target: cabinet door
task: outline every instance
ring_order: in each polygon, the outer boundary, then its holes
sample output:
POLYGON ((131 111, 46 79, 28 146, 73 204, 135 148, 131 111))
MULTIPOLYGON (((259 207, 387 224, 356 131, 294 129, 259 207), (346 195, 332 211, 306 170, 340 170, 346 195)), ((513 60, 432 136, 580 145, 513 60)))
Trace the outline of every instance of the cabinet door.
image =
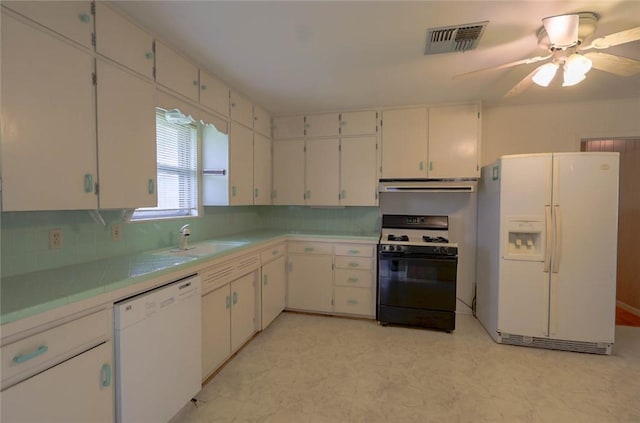
POLYGON ((340 122, 338 113, 324 113, 326 114, 306 115, 306 133, 307 137, 338 136, 340 131, 340 122))
POLYGON ((339 196, 339 182, 340 178, 339 173, 340 168, 339 163, 339 141, 336 137, 332 139, 317 139, 307 140, 306 147, 306 205, 337 205, 340 203, 339 196))
POLYGON ((287 296, 287 308, 310 311, 329 312, 333 312, 332 299, 332 255, 307 255, 291 254, 289 257, 289 266, 287 296))
POLYGON ((273 139, 300 139, 305 137, 305 116, 282 116, 273 118, 273 139))
POLYGON ((359 112, 345 112, 340 114, 340 131, 343 136, 360 135, 373 135, 377 133, 377 121, 378 113, 375 111, 361 111, 359 112))
POLYGON ((231 289, 232 307, 231 314, 231 351, 234 352, 242 346, 256 331, 255 322, 256 297, 255 294, 255 283, 256 271, 231 282, 231 289))
POLYGON ((113 377, 112 343, 106 342, 20 383, 0 393, 2 405, 0 420, 10 422, 114 422, 113 377))
POLYGON ((217 289, 206 294, 202 298, 202 379, 205 379, 223 363, 229 356, 231 352, 230 348, 231 332, 231 298, 229 285, 225 285, 217 289))
POLYGON ((272 174, 271 140, 268 138, 258 133, 254 133, 254 179, 253 183, 254 189, 254 195, 253 204, 258 205, 271 205, 272 174))
POLYGON ((382 116, 382 178, 425 178, 427 174, 427 112, 425 107, 411 109, 391 110, 383 111, 382 116))
POLYGON ((465 105, 458 105, 435 107, 429 108, 429 178, 474 178, 479 176, 479 149, 480 129, 479 104, 467 104, 465 105))
POLYGON ((100 186, 99 193, 100 208, 119 209, 156 206, 157 202, 156 181, 157 174, 154 87, 151 83, 98 59, 97 64, 98 161, 100 186))
POLYGON ((271 116, 267 111, 263 109, 258 106, 254 105, 253 111, 254 117, 254 131, 259 133, 266 137, 271 138, 271 116))
POLYGON ((198 101, 199 97, 199 86, 198 69, 195 65, 173 50, 162 43, 156 40, 156 82, 194 101, 198 101))
POLYGON ((229 182, 230 192, 229 205, 253 205, 253 131, 235 122, 231 122, 229 138, 229 182))
POLYGON ((246 97, 238 93, 231 90, 230 97, 230 115, 231 119, 249 128, 253 128, 253 106, 250 100, 246 97))
POLYGON ((286 257, 283 256, 269 263, 265 264, 262 268, 262 329, 266 328, 285 308, 286 283, 286 275, 285 271, 286 261, 286 257))
POLYGON ((340 173, 341 178, 340 199, 340 204, 350 206, 362 206, 377 205, 377 199, 378 182, 377 173, 377 141, 375 136, 367 137, 345 138, 341 139, 341 150, 340 173))
POLYGON ((2 84, 1 108, 2 112, 2 183, 3 211, 96 209, 97 201, 93 184, 96 177, 96 145, 94 87, 92 83, 93 59, 89 54, 21 22, 2 12, 1 38, 2 84))
MULTIPOLYGON (((2 5, 42 25, 55 32, 88 48, 92 48, 93 19, 90 1, 2 1, 2 5)), ((28 57, 40 59, 41 56, 37 55, 32 51, 27 51, 31 53, 28 57)))
POLYGON ((103 2, 97 1, 96 6, 96 52, 109 58, 148 78, 153 78, 154 58, 152 37, 132 22, 113 10, 103 2))
POLYGON ((273 141, 273 190, 272 199, 274 205, 304 205, 304 190, 305 164, 304 139, 295 139, 293 140, 277 140, 273 141))
POLYGON ((229 88, 224 83, 214 76, 200 69, 200 104, 211 109, 225 117, 229 117, 229 88))

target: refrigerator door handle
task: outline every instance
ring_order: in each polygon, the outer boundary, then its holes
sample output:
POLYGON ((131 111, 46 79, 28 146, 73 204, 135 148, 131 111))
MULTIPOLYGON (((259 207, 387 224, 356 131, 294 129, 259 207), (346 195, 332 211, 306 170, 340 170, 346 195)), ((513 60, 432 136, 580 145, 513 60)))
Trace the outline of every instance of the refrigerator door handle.
POLYGON ((554 234, 555 242, 553 262, 553 267, 552 272, 558 274, 562 255, 562 224, 561 220, 560 207, 559 205, 555 205, 553 214, 554 218, 554 234))
POLYGON ((544 272, 547 273, 550 271, 551 258, 553 245, 552 244, 553 237, 552 230, 552 219, 551 206, 546 204, 545 209, 545 243, 544 266, 544 272))

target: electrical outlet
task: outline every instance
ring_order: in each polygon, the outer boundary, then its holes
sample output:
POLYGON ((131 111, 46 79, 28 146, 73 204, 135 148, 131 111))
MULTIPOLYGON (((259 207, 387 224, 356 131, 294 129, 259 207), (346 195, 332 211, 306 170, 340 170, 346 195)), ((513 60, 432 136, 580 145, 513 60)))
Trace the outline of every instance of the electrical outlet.
POLYGON ((58 249, 62 248, 63 244, 63 234, 62 229, 51 229, 49 232, 49 249, 58 249))
POLYGON ((111 237, 113 241, 120 241, 121 237, 121 225, 116 223, 111 225, 111 237))

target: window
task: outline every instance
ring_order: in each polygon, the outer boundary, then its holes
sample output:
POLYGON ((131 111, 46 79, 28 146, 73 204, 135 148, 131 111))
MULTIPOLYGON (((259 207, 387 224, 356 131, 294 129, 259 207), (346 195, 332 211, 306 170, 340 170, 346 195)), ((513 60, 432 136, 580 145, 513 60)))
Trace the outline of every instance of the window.
POLYGON ((197 138, 197 126, 190 118, 183 115, 176 110, 168 111, 157 107, 156 112, 157 162, 157 189, 158 203, 157 207, 145 208, 139 208, 135 212, 131 220, 140 220, 164 218, 198 216, 197 138))

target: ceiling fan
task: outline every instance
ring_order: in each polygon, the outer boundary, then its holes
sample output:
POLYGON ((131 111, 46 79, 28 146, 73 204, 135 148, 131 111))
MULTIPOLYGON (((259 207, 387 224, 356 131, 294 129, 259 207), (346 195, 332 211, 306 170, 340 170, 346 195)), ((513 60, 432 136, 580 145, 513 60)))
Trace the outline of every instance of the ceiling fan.
POLYGON ((559 69, 563 70, 563 87, 575 85, 581 82, 592 67, 599 70, 622 76, 630 76, 640 72, 640 61, 597 51, 581 53, 588 50, 600 50, 626 43, 640 40, 640 26, 595 39, 586 45, 585 42, 595 31, 598 16, 591 12, 576 13, 549 17, 542 19, 543 26, 538 32, 538 45, 548 51, 547 55, 533 57, 482 69, 455 76, 455 78, 470 76, 489 71, 502 69, 549 60, 548 62, 537 67, 508 92, 504 96, 510 97, 521 93, 533 83, 546 88, 554 78, 559 69))

